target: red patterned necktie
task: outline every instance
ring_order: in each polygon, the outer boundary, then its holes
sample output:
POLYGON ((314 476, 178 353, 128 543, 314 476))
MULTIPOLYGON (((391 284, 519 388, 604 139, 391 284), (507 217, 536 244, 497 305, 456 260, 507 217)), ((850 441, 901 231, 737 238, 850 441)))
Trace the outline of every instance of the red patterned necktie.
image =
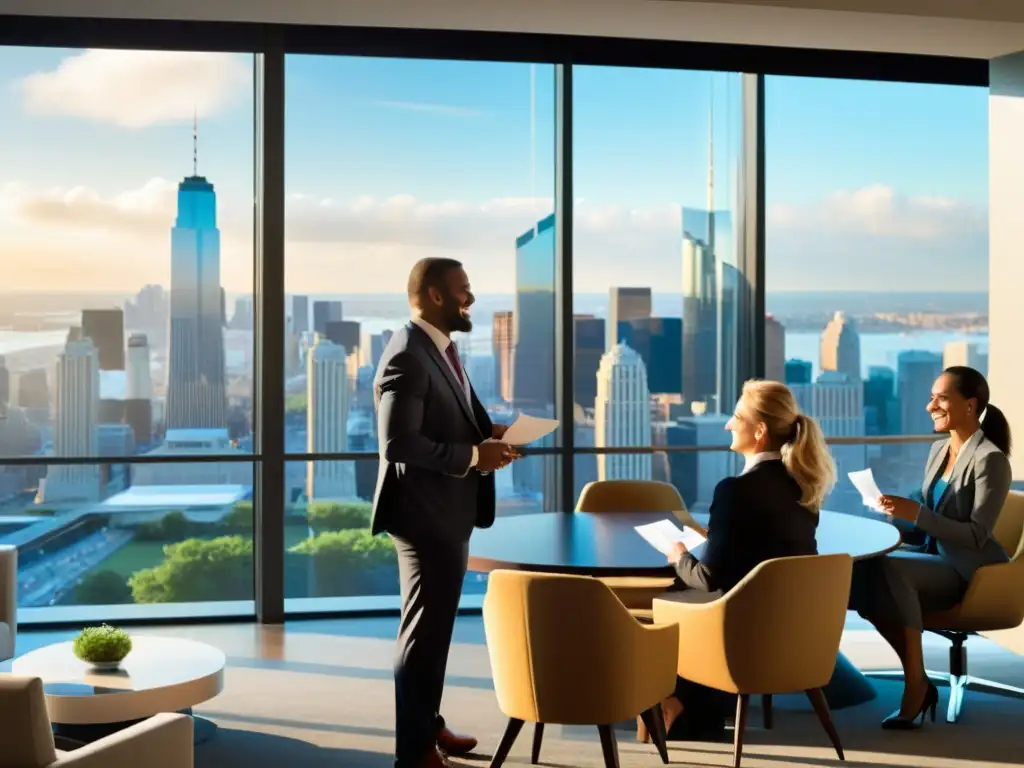
POLYGON ((461 363, 454 343, 450 343, 446 350, 446 354, 455 372, 460 383, 465 387, 465 383, 461 363))

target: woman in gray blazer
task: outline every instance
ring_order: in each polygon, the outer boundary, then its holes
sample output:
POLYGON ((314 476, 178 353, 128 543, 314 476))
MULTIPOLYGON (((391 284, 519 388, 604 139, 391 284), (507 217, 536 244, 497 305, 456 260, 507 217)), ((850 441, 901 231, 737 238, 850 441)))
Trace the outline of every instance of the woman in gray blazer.
POLYGON ((850 606, 873 624, 901 658, 905 685, 900 709, 884 720, 883 729, 910 730, 929 712, 934 722, 938 693, 925 672, 922 647, 923 613, 953 608, 961 599, 974 572, 983 565, 1007 561, 1006 553, 991 534, 1008 494, 1012 478, 1009 460, 1011 441, 1009 425, 1002 412, 989 402, 989 386, 983 375, 970 367, 957 366, 946 369, 935 382, 927 408, 932 417, 935 431, 950 435, 934 443, 927 460, 922 487, 909 498, 885 495, 881 500, 882 510, 891 516, 899 528, 924 534, 924 545, 914 550, 902 548, 886 557, 863 561, 855 566, 850 606))

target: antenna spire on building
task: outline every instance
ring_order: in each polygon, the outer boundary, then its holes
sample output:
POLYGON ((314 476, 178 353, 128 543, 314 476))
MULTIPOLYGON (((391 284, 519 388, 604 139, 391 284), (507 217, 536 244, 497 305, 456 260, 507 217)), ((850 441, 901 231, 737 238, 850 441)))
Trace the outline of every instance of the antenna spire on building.
POLYGON ((709 108, 709 164, 708 187, 708 209, 709 213, 712 217, 715 209, 714 188, 714 73, 711 73, 709 108))
POLYGON ((194 177, 198 176, 197 168, 198 162, 198 128, 197 109, 194 108, 193 133, 193 175, 194 177))

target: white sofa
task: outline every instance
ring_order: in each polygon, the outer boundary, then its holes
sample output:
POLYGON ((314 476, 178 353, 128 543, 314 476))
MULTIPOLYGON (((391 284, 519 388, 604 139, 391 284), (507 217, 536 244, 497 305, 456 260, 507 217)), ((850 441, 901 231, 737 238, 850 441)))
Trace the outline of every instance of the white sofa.
POLYGON ((0 662, 14 657, 15 642, 17 630, 16 614, 17 604, 17 548, 8 546, 0 546, 0 662))
POLYGON ((65 752, 55 748, 51 724, 47 714, 42 681, 38 678, 0 674, 0 761, 0 768, 141 768, 193 768, 193 724, 190 717, 180 714, 159 714, 78 749, 65 752))

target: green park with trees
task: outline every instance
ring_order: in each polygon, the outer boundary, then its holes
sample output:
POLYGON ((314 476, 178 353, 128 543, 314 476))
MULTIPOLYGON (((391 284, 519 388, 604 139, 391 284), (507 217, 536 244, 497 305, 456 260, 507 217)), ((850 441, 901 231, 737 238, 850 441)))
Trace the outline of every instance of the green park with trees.
MULTIPOLYGON (((70 604, 85 605, 253 600, 254 592, 254 568, 253 503, 240 501, 219 523, 193 523, 181 511, 171 511, 160 519, 137 526, 132 540, 83 577, 66 600, 70 604)), ((389 537, 372 537, 369 530, 371 506, 368 502, 323 502, 292 508, 286 516, 285 545, 285 591, 288 598, 330 597, 395 593, 397 589, 396 557, 389 537)))

